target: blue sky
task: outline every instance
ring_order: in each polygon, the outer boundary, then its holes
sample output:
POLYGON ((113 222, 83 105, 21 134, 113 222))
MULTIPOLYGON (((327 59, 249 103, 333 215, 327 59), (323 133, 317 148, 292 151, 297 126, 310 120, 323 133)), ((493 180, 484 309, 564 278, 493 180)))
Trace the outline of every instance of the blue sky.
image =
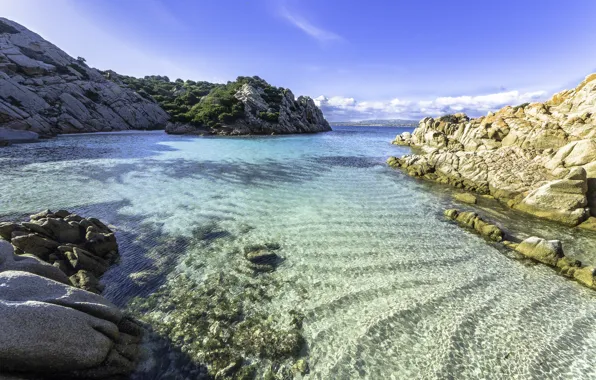
POLYGON ((136 76, 158 74, 176 78, 224 82, 242 75, 259 75, 274 85, 291 88, 296 95, 309 95, 317 100, 329 120, 356 120, 374 118, 412 118, 461 111, 477 116, 505 105, 545 99, 560 89, 573 87, 589 73, 596 71, 596 23, 592 20, 596 10, 595 0, 509 0, 395 1, 279 0, 0 0, 1 16, 17 21, 75 56, 84 56, 90 66, 136 76))

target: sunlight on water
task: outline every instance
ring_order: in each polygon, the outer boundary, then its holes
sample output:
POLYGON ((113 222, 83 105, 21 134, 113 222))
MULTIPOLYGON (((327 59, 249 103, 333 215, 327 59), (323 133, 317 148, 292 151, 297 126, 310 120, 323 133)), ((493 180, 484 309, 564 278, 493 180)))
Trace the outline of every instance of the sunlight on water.
POLYGON ((526 266, 507 257, 482 239, 443 220, 442 213, 450 201, 427 186, 385 166, 386 157, 408 152, 388 143, 399 131, 391 128, 340 128, 328 134, 249 138, 189 138, 168 136, 162 133, 126 133, 61 137, 36 144, 18 145, 0 150, 0 219, 15 219, 46 208, 64 208, 105 220, 117 228, 123 260, 103 277, 107 285, 105 296, 124 307, 132 297, 146 295, 180 273, 186 273, 199 282, 209 274, 223 270, 234 260, 228 253, 254 243, 279 242, 284 261, 271 276, 280 284, 270 302, 258 306, 271 315, 281 315, 294 308, 306 316, 303 327, 310 367, 309 379, 530 379, 596 379, 596 367, 592 366, 596 351, 596 309, 595 294, 541 266, 526 266), (186 265, 189 260, 200 261, 200 269, 186 265))

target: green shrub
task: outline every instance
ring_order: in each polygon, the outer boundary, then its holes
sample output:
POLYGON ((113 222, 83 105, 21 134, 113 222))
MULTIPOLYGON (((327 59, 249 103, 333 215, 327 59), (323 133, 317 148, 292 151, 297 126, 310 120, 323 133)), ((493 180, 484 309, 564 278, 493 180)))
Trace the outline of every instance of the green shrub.
POLYGON ((260 112, 259 113, 259 117, 264 120, 271 122, 278 122, 279 120, 279 112, 268 112, 262 111, 260 112))
POLYGON ((286 90, 272 86, 258 76, 248 77, 238 77, 236 81, 225 84, 216 84, 203 81, 196 82, 191 80, 183 81, 179 79, 173 82, 166 76, 147 76, 143 78, 137 78, 126 76, 118 76, 112 80, 119 80, 147 99, 153 98, 171 116, 172 121, 190 123, 198 127, 218 128, 225 124, 229 124, 244 116, 244 105, 235 96, 236 92, 245 84, 249 84, 254 87, 261 88, 263 92, 262 96, 272 112, 266 112, 256 116, 268 121, 277 122, 279 118, 279 109, 283 100, 286 90), (181 94, 179 89, 185 89, 181 94))

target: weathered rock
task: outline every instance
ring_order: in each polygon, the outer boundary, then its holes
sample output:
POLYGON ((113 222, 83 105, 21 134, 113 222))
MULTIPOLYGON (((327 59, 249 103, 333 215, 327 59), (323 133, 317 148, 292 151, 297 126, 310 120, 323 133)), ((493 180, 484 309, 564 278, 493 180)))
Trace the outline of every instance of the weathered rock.
POLYGON ((100 293, 103 289, 102 285, 94 274, 86 270, 80 270, 73 275, 69 277, 70 283, 75 287, 95 293, 100 293))
POLYGON ((583 180, 562 179, 549 182, 534 190, 529 194, 519 203, 514 205, 514 208, 539 217, 556 221, 573 226, 577 225, 583 221, 588 217, 589 212, 586 207, 588 203, 586 195, 587 187, 585 176, 583 180))
POLYGON ((4 222, 0 223, 0 238, 4 239, 5 240, 10 240, 12 237, 13 232, 18 231, 26 231, 26 228, 16 223, 15 223, 4 222))
POLYGON ((467 193, 457 193, 452 197, 455 199, 462 202, 472 204, 476 204, 477 202, 477 198, 473 194, 467 193))
POLYGON ((589 218, 578 226, 580 228, 593 231, 596 231, 596 217, 589 217, 589 218))
POLYGON ((131 360, 119 353, 117 348, 120 343, 119 325, 123 319, 122 314, 116 307, 101 297, 34 274, 17 271, 5 271, 0 274, 0 317, 4 323, 0 335, 0 371, 23 375, 38 374, 57 377, 61 374, 79 374, 81 378, 86 378, 86 372, 107 367, 115 375, 123 375, 129 373, 134 366, 131 360))
POLYGON ((92 228, 88 228, 85 236, 86 242, 85 247, 90 251, 96 254, 101 257, 105 257, 109 253, 117 250, 118 248, 116 239, 114 233, 105 233, 99 232, 99 229, 91 227, 92 228))
MULTIPOLYGON (((107 225, 95 218, 85 219, 66 210, 60 210, 56 212, 47 210, 38 214, 32 215, 30 222, 16 223, 0 223, 0 235, 12 244, 18 254, 30 254, 52 265, 42 270, 49 271, 61 271, 63 275, 49 277, 98 294, 103 288, 98 279, 104 274, 117 257, 118 253, 117 241, 114 234, 107 225)), ((17 255, 14 260, 24 260, 23 256, 17 255)))
POLYGON ((0 272, 9 271, 23 271, 38 275, 64 284, 68 284, 70 283, 68 278, 61 270, 38 259, 30 257, 15 255, 13 246, 9 242, 0 240, 0 272))
POLYGON ((421 177, 483 194, 488 194, 522 211, 544 218, 572 225, 580 224, 589 214, 596 214, 596 107, 596 73, 587 77, 576 89, 555 94, 552 99, 544 103, 536 103, 513 107, 505 107, 498 111, 476 119, 470 119, 463 114, 449 115, 434 119, 425 117, 412 134, 402 134, 395 139, 394 144, 421 147, 422 153, 387 160, 389 165, 404 169, 409 175, 421 177))
POLYGON ((26 234, 28 235, 18 236, 11 239, 11 244, 16 248, 22 251, 22 252, 34 255, 46 261, 49 255, 57 249, 60 244, 57 242, 41 236, 37 234, 26 234))
POLYGON ((48 218, 38 220, 43 222, 41 225, 55 240, 64 243, 77 243, 81 241, 82 237, 79 224, 72 222, 68 222, 63 219, 55 213, 56 218, 48 218))
POLYGON ((20 25, 4 18, 0 18, 0 139, 7 137, 19 140, 25 138, 29 140, 38 135, 54 135, 60 133, 69 133, 122 130, 129 129, 163 129, 169 117, 157 103, 140 95, 134 91, 107 79, 97 70, 87 66, 83 60, 74 59, 52 44, 20 25))
POLYGON ((70 263, 73 269, 77 270, 84 270, 92 273, 98 277, 105 273, 109 267, 109 263, 106 261, 96 256, 89 252, 77 247, 73 247, 72 251, 66 252, 66 256, 70 263))
POLYGON ((516 250, 526 256, 535 260, 554 267, 556 266, 558 261, 564 257, 564 255, 561 242, 557 240, 549 240, 551 241, 536 237, 530 237, 521 242, 517 247, 516 250))
POLYGON ((448 218, 468 227, 473 229, 481 235, 494 241, 499 242, 503 240, 504 233, 500 228, 495 225, 486 222, 473 212, 463 212, 453 209, 449 209, 444 212, 444 215, 448 218))
POLYGON ((593 266, 588 266, 575 270, 573 275, 574 279, 583 285, 591 288, 596 289, 596 283, 595 278, 596 272, 596 268, 592 267, 593 266))

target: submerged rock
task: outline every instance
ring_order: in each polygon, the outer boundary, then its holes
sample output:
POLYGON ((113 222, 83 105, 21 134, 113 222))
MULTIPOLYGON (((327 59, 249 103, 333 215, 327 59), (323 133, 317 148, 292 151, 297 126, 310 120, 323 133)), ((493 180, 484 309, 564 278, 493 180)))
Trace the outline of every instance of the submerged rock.
POLYGON ((244 258, 250 262, 250 267, 256 272, 273 272, 282 260, 274 251, 280 249, 280 244, 272 243, 261 245, 251 245, 244 248, 244 258))
POLYGON ((229 267, 224 271, 210 275, 201 281, 182 275, 170 279, 166 285, 147 298, 134 300, 131 307, 140 318, 151 325, 157 334, 167 337, 193 361, 204 364, 212 377, 226 379, 247 379, 260 378, 264 375, 263 370, 269 366, 276 368, 290 368, 299 358, 305 343, 301 330, 302 326, 294 322, 294 314, 286 316, 272 315, 266 312, 266 306, 273 296, 277 287, 276 280, 270 276, 246 276, 241 269, 242 261, 238 261, 235 265, 229 262, 229 267))

